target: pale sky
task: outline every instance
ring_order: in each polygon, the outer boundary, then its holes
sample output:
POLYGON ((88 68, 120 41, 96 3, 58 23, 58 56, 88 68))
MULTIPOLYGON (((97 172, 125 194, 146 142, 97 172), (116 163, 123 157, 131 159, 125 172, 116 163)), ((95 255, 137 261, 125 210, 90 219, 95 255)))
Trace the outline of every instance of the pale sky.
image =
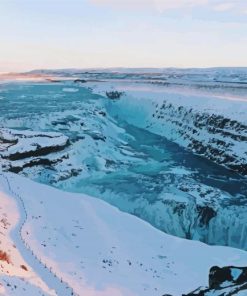
POLYGON ((105 67, 201 67, 224 66, 247 66, 247 0, 224 1, 220 0, 0 0, 0 72, 23 71, 40 68, 82 68, 105 67))

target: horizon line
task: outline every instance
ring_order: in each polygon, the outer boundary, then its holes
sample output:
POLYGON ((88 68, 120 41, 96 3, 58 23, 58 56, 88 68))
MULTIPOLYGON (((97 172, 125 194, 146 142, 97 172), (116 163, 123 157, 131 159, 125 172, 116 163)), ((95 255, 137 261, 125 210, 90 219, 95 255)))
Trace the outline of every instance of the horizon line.
POLYGON ((247 66, 213 66, 211 67, 205 66, 196 67, 198 66, 192 67, 186 67, 180 66, 182 67, 172 66, 168 66, 154 67, 156 66, 150 67, 144 67, 146 66, 140 67, 130 67, 118 66, 116 67, 85 67, 80 67, 76 68, 76 67, 56 68, 33 68, 29 70, 23 71, 0 71, 0 74, 25 74, 36 71, 62 71, 83 70, 108 70, 129 69, 136 70, 155 69, 159 70, 166 69, 172 69, 191 70, 196 69, 200 70, 200 69, 204 70, 209 69, 246 69, 247 71, 247 66))

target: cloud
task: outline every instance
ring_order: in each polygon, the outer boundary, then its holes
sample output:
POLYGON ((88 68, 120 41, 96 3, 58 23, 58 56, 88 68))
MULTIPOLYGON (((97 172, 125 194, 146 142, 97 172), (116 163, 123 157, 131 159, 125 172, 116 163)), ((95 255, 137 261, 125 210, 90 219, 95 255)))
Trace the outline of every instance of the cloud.
POLYGON ((107 5, 114 8, 127 9, 150 9, 162 12, 173 9, 184 9, 191 8, 202 7, 216 11, 221 12, 231 11, 241 13, 247 12, 247 0, 237 0, 230 2, 223 0, 89 0, 91 3, 99 5, 107 5))
POLYGON ((208 0, 154 0, 149 2, 154 2, 155 6, 158 7, 159 7, 164 10, 169 9, 179 8, 188 7, 192 7, 204 5, 208 3, 208 0))
POLYGON ((221 3, 213 7, 214 10, 219 11, 227 11, 232 9, 236 6, 235 5, 234 3, 221 3))
POLYGON ((90 0, 93 4, 109 5, 113 7, 126 8, 151 8, 160 10, 164 11, 164 10, 180 8, 191 7, 203 5, 208 3, 208 0, 90 0))

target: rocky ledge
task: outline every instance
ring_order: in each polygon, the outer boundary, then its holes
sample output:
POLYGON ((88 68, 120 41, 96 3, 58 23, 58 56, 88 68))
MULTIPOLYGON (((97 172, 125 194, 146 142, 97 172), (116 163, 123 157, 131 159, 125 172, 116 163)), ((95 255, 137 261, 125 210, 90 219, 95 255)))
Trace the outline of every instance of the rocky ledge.
POLYGON ((0 156, 2 169, 8 171, 16 172, 20 172, 23 168, 28 167, 39 165, 51 165, 61 160, 59 158, 51 156, 51 154, 63 150, 67 147, 69 143, 69 139, 62 134, 53 132, 44 132, 22 131, 10 129, 0 129, 0 156))
POLYGON ((166 136, 174 141, 195 153, 201 155, 214 162, 224 166, 243 175, 247 175, 247 125, 222 115, 201 112, 181 106, 176 106, 164 100, 162 104, 157 104, 153 115, 152 115, 156 123, 159 122, 164 126, 166 136))

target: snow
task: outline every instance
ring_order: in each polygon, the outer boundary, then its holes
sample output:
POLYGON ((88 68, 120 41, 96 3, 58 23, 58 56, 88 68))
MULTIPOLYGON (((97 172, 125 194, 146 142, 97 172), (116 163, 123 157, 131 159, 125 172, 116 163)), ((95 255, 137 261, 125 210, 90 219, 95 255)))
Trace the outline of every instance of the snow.
MULTIPOLYGON (((199 286, 207 284, 208 271, 212 265, 247 265, 247 253, 240 250, 224 247, 211 247, 199 242, 190 241, 174 237, 161 232, 136 217, 123 213, 102 201, 86 195, 67 193, 29 180, 7 172, 7 177, 11 190, 21 197, 27 214, 27 218, 21 233, 24 240, 38 258, 42 258, 42 262, 56 274, 57 278, 62 278, 79 295, 107 296, 112 295, 136 296, 143 295, 153 296, 168 293, 177 296, 190 291, 199 286)), ((4 184, 2 177, 0 183, 2 193, 11 199, 15 198, 4 184)), ((23 209, 19 208, 23 216, 23 209)))
POLYGON ((245 291, 241 291, 237 292, 236 296, 246 296, 247 292, 245 291))
POLYGON ((9 276, 0 276, 0 295, 5 296, 50 296, 51 294, 46 292, 38 287, 32 284, 31 281, 26 281, 21 277, 11 276, 13 275, 9 276))
POLYGON ((11 129, 0 129, 0 138, 7 140, 12 141, 16 140, 18 142, 13 144, 9 145, 7 151, 2 153, 3 156, 10 156, 16 153, 32 152, 42 148, 50 147, 65 146, 68 141, 68 137, 61 134, 52 132, 48 133, 41 132, 39 133, 31 131, 19 131, 11 129))
POLYGON ((231 274, 234 281, 238 279, 239 275, 241 274, 241 270, 240 269, 232 268, 231 269, 231 274))
POLYGON ((71 93, 75 92, 78 92, 80 90, 76 88, 63 88, 63 91, 66 92, 73 92, 71 93))
POLYGON ((60 133, 50 132, 41 132, 25 131, 21 131, 10 129, 0 129, 0 155, 1 161, 0 165, 5 168, 11 168, 18 171, 27 166, 32 166, 32 163, 39 162, 45 159, 51 162, 58 162, 61 160, 55 155, 50 155, 51 154, 66 147, 68 143, 68 137, 60 133), (48 153, 49 154, 49 160, 47 157, 48 153), (41 156, 46 155, 43 157, 41 156))
MULTIPOLYGON (((7 185, 5 181, 1 175, 0 178, 1 179, 0 204, 0 251, 8 253, 9 261, 1 261, 0 268, 0 295, 14 295, 14 292, 8 291, 14 288, 7 285, 10 281, 14 286, 16 281, 15 278, 19 280, 18 288, 14 289, 16 293, 19 293, 20 284, 24 286, 28 284, 28 286, 33 286, 32 290, 41 291, 47 295, 55 295, 39 277, 28 263, 26 262, 17 246, 13 237, 13 231, 17 224, 20 217, 16 203, 12 195, 12 197, 4 193, 4 189, 6 190, 7 185)), ((33 295, 38 295, 37 293, 33 295)))
POLYGON ((226 94, 218 95, 194 92, 191 88, 186 90, 175 88, 170 89, 163 86, 144 83, 122 82, 110 82, 88 82, 87 87, 92 89, 96 93, 104 96, 107 91, 116 90, 120 92, 124 92, 126 97, 133 100, 138 100, 139 103, 152 100, 159 102, 165 100, 177 107, 181 106, 181 105, 189 109, 192 108, 196 111, 203 112, 207 112, 213 114, 222 114, 236 120, 247 123, 246 115, 247 107, 247 97, 236 97, 226 94))

